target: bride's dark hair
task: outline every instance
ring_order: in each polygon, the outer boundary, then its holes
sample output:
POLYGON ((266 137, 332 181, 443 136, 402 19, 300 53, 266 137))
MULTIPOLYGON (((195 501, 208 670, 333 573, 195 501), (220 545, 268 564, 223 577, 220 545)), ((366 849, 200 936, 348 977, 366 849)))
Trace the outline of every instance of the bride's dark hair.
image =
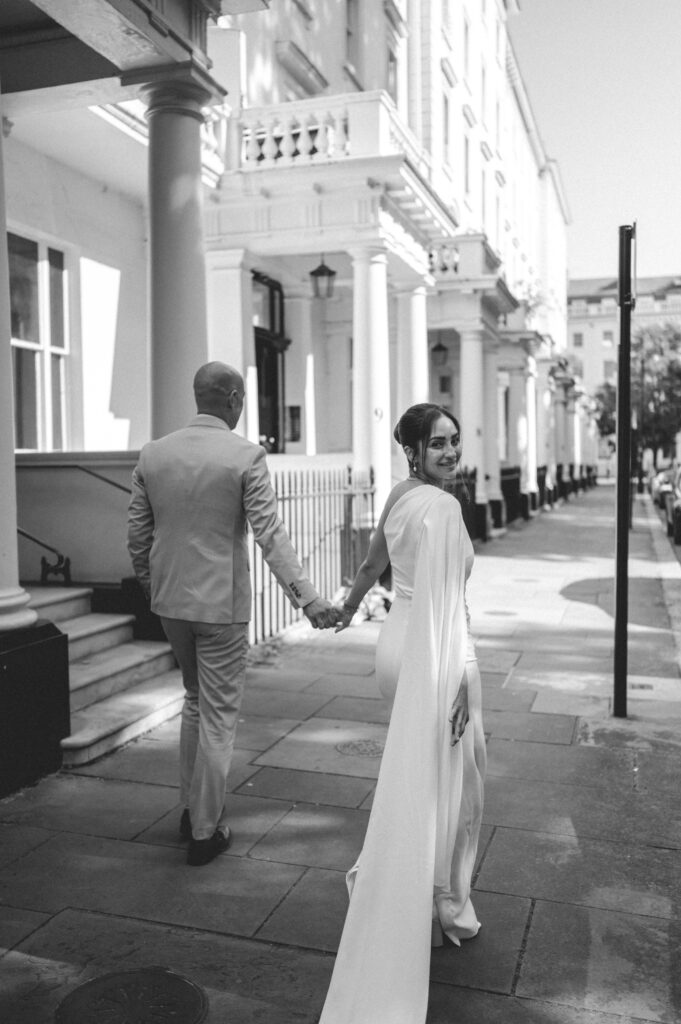
POLYGON ((419 403, 408 408, 400 418, 393 432, 395 440, 403 447, 407 446, 420 453, 430 437, 433 424, 440 416, 448 417, 460 432, 460 424, 454 415, 444 407, 433 403, 419 403))
MULTIPOLYGON (((427 443, 430 438, 433 425, 440 416, 445 416, 453 423, 457 430, 461 432, 460 424, 454 415, 447 409, 442 406, 432 403, 419 403, 408 408, 400 418, 394 430, 393 435, 396 441, 403 447, 410 447, 414 454, 414 460, 423 461, 423 457, 427 443)), ((469 496, 465 480, 462 476, 460 482, 460 494, 466 501, 469 496)))

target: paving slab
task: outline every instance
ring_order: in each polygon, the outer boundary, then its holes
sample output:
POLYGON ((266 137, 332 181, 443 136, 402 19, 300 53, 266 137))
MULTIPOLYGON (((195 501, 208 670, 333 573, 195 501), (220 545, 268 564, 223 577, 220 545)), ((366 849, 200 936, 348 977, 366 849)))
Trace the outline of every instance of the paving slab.
POLYGON ((179 928, 68 909, 47 923, 2 960, 3 984, 0 1000, 3 1024, 53 1024, 56 1007, 72 991, 89 980, 114 971, 139 968, 159 963, 198 984, 208 996, 209 1010, 205 1024, 316 1024, 334 963, 329 956, 260 942, 253 942, 187 927, 179 928))
POLYGON ((257 756, 255 764, 287 768, 300 768, 304 770, 366 778, 377 778, 380 764, 380 756, 387 732, 387 728, 379 724, 369 724, 317 717, 302 724, 264 754, 257 756))
POLYGON ((41 845, 56 834, 53 830, 13 824, 4 822, 0 824, 0 867, 10 863, 20 858, 27 852, 41 845))
POLYGON ((269 748, 300 724, 300 720, 293 718, 282 718, 271 716, 257 715, 251 713, 238 719, 235 737, 235 748, 261 752, 269 748))
POLYGON ((681 992, 678 985, 679 941, 678 929, 666 919, 588 908, 538 902, 534 911, 516 994, 542 999, 576 1008, 634 1016, 645 1020, 676 1024, 681 1018, 681 992))
POLYGON ((303 721, 325 706, 330 701, 332 694, 322 692, 314 694, 306 692, 284 692, 275 690, 266 686, 254 685, 245 689, 241 709, 242 713, 255 715, 290 718, 303 721))
POLYGON ((531 905, 531 900, 501 895, 497 893, 481 891, 476 888, 473 892, 471 898, 482 927, 474 939, 464 941, 460 947, 447 944, 431 951, 431 981, 489 991, 511 993, 531 905))
POLYGON ((371 723, 388 724, 390 718, 391 702, 383 699, 374 699, 362 697, 352 697, 343 696, 335 697, 325 705, 321 711, 317 713, 315 717, 333 718, 371 723))
POLYGON ((335 953, 339 944, 348 905, 348 895, 345 880, 345 872, 310 868, 295 885, 256 934, 257 938, 309 949, 323 950, 335 953))
POLYGON ((34 787, 23 790, 0 803, 0 820, 28 825, 39 821, 44 828, 94 836, 103 836, 121 839, 131 839, 177 804, 177 788, 137 783, 130 785, 120 781, 62 775, 48 776, 34 787))
POLYGON ((375 779, 354 778, 292 769, 274 768, 261 768, 239 788, 237 792, 255 796, 270 797, 295 803, 300 802, 345 807, 358 807, 375 788, 375 779))
POLYGON ((547 833, 674 848, 681 848, 681 818, 671 813, 664 799, 650 793, 622 792, 599 787, 590 788, 529 780, 521 780, 490 776, 486 781, 484 819, 489 824, 547 833))
POLYGON ((0 906, 0 971, 2 971, 1 957, 5 952, 18 944, 39 928, 51 918, 49 914, 18 908, 0 906))
POLYGON ((681 854, 676 850, 663 850, 648 846, 609 842, 580 837, 521 831, 498 827, 487 850, 482 868, 476 883, 479 888, 562 903, 588 906, 668 919, 675 917, 677 896, 681 889, 681 854))
POLYGON ((489 711, 513 711, 528 712, 532 709, 535 699, 535 692, 526 690, 514 690, 486 684, 483 679, 482 696, 483 715, 489 711))
MULTIPOLYGON (((298 651, 295 655, 295 661, 299 664, 301 660, 308 673, 316 673, 318 677, 324 677, 336 673, 352 676, 369 676, 375 671, 375 655, 374 650, 369 649, 365 652, 355 651, 348 648, 344 650, 331 650, 322 652, 316 647, 302 656, 298 651)), ((283 656, 283 670, 287 669, 286 655, 283 656)))
POLYGON ((576 726, 576 716, 506 710, 500 711, 487 708, 484 717, 485 731, 500 739, 521 740, 528 742, 536 742, 571 745, 574 737, 576 726))
POLYGON ((615 1015, 598 1011, 585 1011, 540 1000, 513 997, 463 988, 454 988, 440 984, 431 984, 429 1005, 426 1024, 647 1024, 628 1015, 615 1015))
POLYGON ((376 681, 375 674, 356 675, 346 674, 344 663, 337 672, 327 674, 311 685, 305 694, 327 694, 335 696, 341 695, 351 697, 383 699, 376 681))
POLYGON ((104 779, 114 779, 177 787, 179 783, 179 716, 176 716, 172 730, 167 730, 162 741, 153 732, 133 741, 123 748, 103 756, 90 764, 69 768, 69 774, 75 776, 86 776, 104 779))
POLYGON ((224 854, 199 870, 185 865, 185 851, 171 850, 163 846, 61 834, 0 871, 0 904, 54 914, 68 907, 237 935, 250 935, 259 927, 298 879, 304 869, 289 865, 224 854))
POLYGON ((346 871, 353 865, 361 850, 369 816, 364 810, 315 805, 298 805, 283 817, 250 851, 250 857, 289 864, 295 864, 346 871))
POLYGON ((289 664, 276 663, 268 666, 247 667, 245 688, 247 689, 253 686, 261 686, 283 691, 303 691, 322 676, 322 672, 309 668, 306 660, 301 663, 289 664))
POLYGON ((624 749, 534 742, 530 743, 493 736, 487 743, 487 775, 565 784, 588 787, 616 787, 628 792, 634 789, 636 778, 640 776, 640 759, 634 751, 624 749))

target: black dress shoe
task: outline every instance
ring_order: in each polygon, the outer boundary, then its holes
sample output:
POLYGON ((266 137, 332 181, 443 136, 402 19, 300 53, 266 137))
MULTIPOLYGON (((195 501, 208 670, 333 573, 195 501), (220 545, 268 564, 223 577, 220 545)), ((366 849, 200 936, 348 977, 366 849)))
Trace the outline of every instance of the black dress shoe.
POLYGON ((231 832, 224 834, 217 829, 211 838, 201 840, 191 839, 187 855, 187 864, 194 866, 201 866, 207 864, 220 854, 226 851, 231 843, 231 832))
POLYGON ((189 809, 185 808, 182 813, 179 826, 180 838, 184 841, 190 841, 192 838, 192 830, 189 809))

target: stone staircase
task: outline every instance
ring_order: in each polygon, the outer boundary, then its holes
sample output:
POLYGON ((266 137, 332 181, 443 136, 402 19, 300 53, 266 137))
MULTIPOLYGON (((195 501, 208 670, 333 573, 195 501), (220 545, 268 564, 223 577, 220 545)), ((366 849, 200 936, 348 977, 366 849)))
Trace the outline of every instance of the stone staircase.
POLYGON ((177 714, 181 708, 183 696, 181 677, 168 643, 159 641, 133 639, 134 615, 92 613, 91 608, 91 590, 83 587, 29 587, 31 605, 40 616, 53 622, 68 636, 71 713, 71 735, 62 740, 63 767, 72 767, 89 763, 177 714))

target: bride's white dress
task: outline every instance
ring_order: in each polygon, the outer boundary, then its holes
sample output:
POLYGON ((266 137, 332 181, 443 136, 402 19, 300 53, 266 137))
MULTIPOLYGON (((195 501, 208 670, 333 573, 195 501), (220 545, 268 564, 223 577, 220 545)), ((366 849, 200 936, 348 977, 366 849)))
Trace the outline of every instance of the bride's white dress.
POLYGON ((449 714, 469 660, 476 658, 468 634, 464 589, 473 561, 473 550, 456 498, 430 485, 419 485, 402 495, 391 509, 384 526, 393 574, 394 603, 381 631, 376 654, 376 674, 383 693, 395 699, 370 818, 360 859, 348 874, 350 902, 330 987, 319 1024, 423 1024, 427 1011, 432 919, 438 917, 443 929, 454 942, 474 936, 480 927, 469 896, 482 814, 485 750, 478 671, 468 673, 469 721, 459 743, 452 747, 449 714))

